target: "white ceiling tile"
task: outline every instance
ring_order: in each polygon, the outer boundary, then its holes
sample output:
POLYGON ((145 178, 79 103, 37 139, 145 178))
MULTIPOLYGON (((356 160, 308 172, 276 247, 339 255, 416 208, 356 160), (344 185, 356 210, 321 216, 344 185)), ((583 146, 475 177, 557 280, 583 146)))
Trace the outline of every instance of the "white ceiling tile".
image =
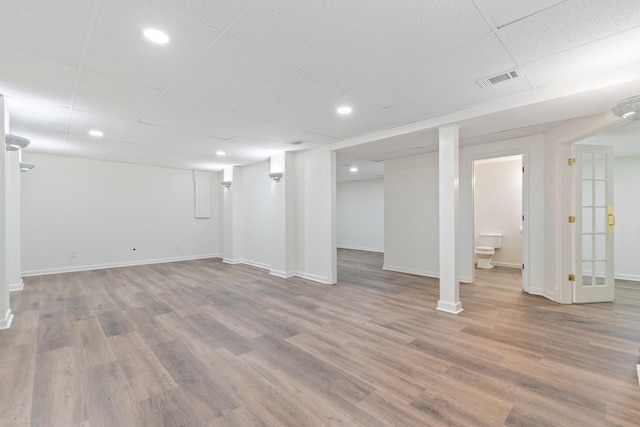
POLYGON ((535 61, 522 66, 537 87, 542 87, 555 84, 562 84, 563 82, 630 65, 640 63, 640 27, 638 27, 592 43, 535 61))
POLYGON ((527 92, 533 90, 525 78, 517 78, 484 88, 482 88, 474 81, 467 82, 459 86, 447 88, 441 91, 433 92, 427 97, 423 97, 388 108, 396 114, 403 117, 408 121, 415 121, 437 116, 475 106, 497 99, 527 92))
POLYGON ((420 97, 427 97, 430 93, 441 91, 448 87, 459 86, 467 81, 489 76, 514 68, 516 65, 494 34, 489 34, 473 41, 457 49, 451 50, 396 74, 357 87, 349 93, 358 98, 387 107, 410 101, 420 97))
POLYGON ((111 0, 102 2, 87 51, 84 66, 89 69, 121 78, 135 81, 139 83, 163 89, 183 70, 220 36, 218 32, 198 22, 158 6, 147 0, 130 1, 126 0, 111 0), (171 41, 165 45, 159 45, 151 42, 144 37, 143 31, 148 28, 154 28, 167 32, 171 41))
POLYGON ((65 133, 68 127, 71 113, 70 108, 50 105, 32 101, 24 98, 7 98, 9 108, 10 126, 30 127, 47 131, 60 132, 65 133))
POLYGON ((227 146, 227 143, 223 140, 205 136, 193 134, 181 131, 143 123, 136 123, 125 135, 121 140, 125 142, 138 145, 145 145, 152 151, 158 148, 169 148, 181 153, 215 153, 215 151, 227 146))
POLYGON ((271 149, 278 152, 283 151, 291 151, 310 148, 339 141, 338 139, 323 135, 298 129, 278 123, 270 123, 262 127, 249 132, 246 132, 228 141, 234 145, 240 145, 250 147, 261 147, 271 149), (303 144, 291 144, 302 140, 303 144))
POLYGON ((303 106, 320 101, 326 102, 336 98, 342 91, 336 88, 328 86, 301 72, 296 72, 269 86, 247 99, 233 106, 234 111, 246 113, 272 121, 281 119, 297 112, 303 106))
POLYGON ((521 0, 515 1, 493 0, 476 0, 484 6, 484 8, 491 18, 496 27, 499 28, 529 16, 556 5, 567 0, 521 0))
POLYGON ((198 130, 205 134, 216 138, 229 139, 246 132, 249 132, 268 123, 266 120, 228 110, 224 110, 202 123, 198 130))
POLYGON ((261 52, 253 50, 236 41, 223 37, 183 74, 171 87, 171 91, 177 93, 193 97, 212 104, 228 106, 240 100, 266 85, 284 77, 294 70, 261 52))
POLYGON ((365 180, 378 178, 382 178, 384 175, 384 162, 376 162, 364 160, 353 160, 349 165, 342 167, 336 167, 336 182, 345 182, 359 180, 365 180), (350 170, 351 165, 357 167, 359 171, 351 172, 350 170))
POLYGON ((453 0, 451 1, 414 1, 406 3, 379 23, 362 31, 332 50, 305 65, 303 69, 323 80, 347 90, 351 89, 358 85, 404 69, 460 45, 462 43, 490 32, 490 28, 482 16, 469 0, 453 0))
POLYGON ((104 159, 112 150, 116 143, 115 141, 106 139, 96 140, 92 140, 89 136, 73 135, 68 135, 64 149, 64 155, 68 156, 88 158, 99 159, 104 159))
POLYGON ((142 122, 180 130, 195 132, 202 132, 206 127, 202 125, 206 120, 219 113, 223 110, 222 106, 204 102, 196 99, 175 94, 168 92, 164 92, 142 116, 139 120, 142 122))
POLYGON ((153 0, 158 4, 162 5, 172 10, 190 17, 214 28, 220 31, 224 30, 239 17, 242 12, 254 1, 250 0, 218 0, 214 1, 208 0, 153 0))
POLYGON ((31 55, 0 47, 0 93, 6 96, 25 98, 49 104, 69 107, 71 102, 78 67, 68 65, 31 55))
POLYGON ((0 40, 0 46, 17 50, 67 64, 76 65, 80 63, 83 48, 89 29, 94 1, 82 0, 2 0, 0 16, 0 27, 3 31, 0 40))
POLYGON ((499 30, 508 50, 514 54, 523 64, 571 49, 632 28, 640 25, 640 3, 636 0, 568 0, 525 19, 518 21, 499 30))
POLYGON ((126 120, 82 111, 77 109, 72 111, 71 115, 71 119, 69 127, 69 133, 78 136, 87 137, 89 130, 99 130, 103 132, 105 139, 117 141, 121 139, 128 130, 132 127, 135 122, 131 120, 126 120))
POLYGON ((321 1, 277 0, 257 2, 228 32, 231 36, 272 55, 294 66, 298 66, 329 48, 341 42, 361 29, 384 17, 398 6, 397 2, 378 0, 327 0, 321 1))
POLYGON ((340 139, 355 136, 364 132, 371 132, 385 128, 403 124, 401 119, 394 112, 354 98, 350 96, 342 95, 333 102, 324 102, 311 105, 307 108, 302 109, 299 113, 286 118, 278 122, 278 123, 311 132, 329 136, 340 139), (352 113, 344 116, 337 113, 336 108, 341 105, 350 105, 353 109, 352 113))
POLYGON ((162 92, 151 87, 85 70, 81 75, 75 99, 74 107, 81 110, 131 120, 135 120, 159 97, 162 92))

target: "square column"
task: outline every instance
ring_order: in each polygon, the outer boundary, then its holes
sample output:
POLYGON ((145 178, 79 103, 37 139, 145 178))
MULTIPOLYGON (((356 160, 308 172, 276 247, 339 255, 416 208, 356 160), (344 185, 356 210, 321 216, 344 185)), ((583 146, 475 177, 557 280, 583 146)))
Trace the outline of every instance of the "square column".
POLYGON ((10 249, 10 242, 6 239, 8 227, 7 224, 8 205, 7 200, 7 194, 9 186, 8 156, 6 151, 5 136, 8 131, 8 111, 6 102, 3 96, 0 94, 0 135, 2 143, 0 157, 0 235, 4 236, 2 244, 0 244, 0 329, 8 329, 11 325, 13 319, 13 315, 10 308, 10 291, 9 272, 10 262, 7 258, 8 249, 10 249))
POLYGON ((272 256, 270 274, 284 278, 294 277, 297 273, 297 241, 296 230, 297 224, 296 220, 295 179, 295 152, 281 152, 271 156, 270 163, 270 173, 275 174, 282 174, 280 178, 272 180, 271 187, 273 204, 272 233, 272 256))
POLYGON ((458 210, 459 200, 459 125, 451 125, 446 127, 439 128, 439 259, 440 295, 436 310, 457 314, 463 311, 459 295, 459 275, 457 261, 457 238, 459 218, 458 210))

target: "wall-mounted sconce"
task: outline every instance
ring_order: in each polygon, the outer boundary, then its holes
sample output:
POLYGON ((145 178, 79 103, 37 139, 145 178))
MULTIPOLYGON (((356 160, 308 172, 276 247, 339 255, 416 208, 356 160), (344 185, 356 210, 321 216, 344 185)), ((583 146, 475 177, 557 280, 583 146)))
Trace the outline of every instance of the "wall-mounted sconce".
POLYGON ((282 178, 283 174, 282 172, 273 172, 275 173, 270 173, 269 176, 272 180, 277 181, 278 181, 282 178))
POLYGON ((222 181, 221 184, 223 187, 228 188, 231 186, 232 181, 222 181))
POLYGON ((20 162, 19 165, 21 173, 22 172, 27 172, 35 167, 35 164, 31 163, 24 162, 20 162))
POLYGON ((7 151, 16 151, 27 147, 30 143, 29 139, 13 135, 7 134, 5 138, 6 148, 7 151))

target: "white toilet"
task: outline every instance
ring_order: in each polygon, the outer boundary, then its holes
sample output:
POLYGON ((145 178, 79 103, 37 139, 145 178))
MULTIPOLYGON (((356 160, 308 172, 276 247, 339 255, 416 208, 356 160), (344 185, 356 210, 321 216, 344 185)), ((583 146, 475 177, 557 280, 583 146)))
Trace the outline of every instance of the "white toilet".
POLYGON ((502 240, 502 234, 479 234, 476 241, 475 254, 478 257, 477 268, 488 269, 492 268, 491 258, 495 253, 495 249, 501 248, 502 240))

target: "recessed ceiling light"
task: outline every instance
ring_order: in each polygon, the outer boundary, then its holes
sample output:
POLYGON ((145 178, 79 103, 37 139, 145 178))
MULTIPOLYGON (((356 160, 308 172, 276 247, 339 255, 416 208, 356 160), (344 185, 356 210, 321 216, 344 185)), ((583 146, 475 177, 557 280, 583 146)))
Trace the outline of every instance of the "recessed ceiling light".
POLYGON ((218 156, 225 156, 226 154, 226 152, 222 151, 217 151, 216 154, 218 156))
POLYGON ((352 112, 352 108, 349 106, 339 106, 336 111, 340 114, 342 115, 346 115, 351 113, 352 112))
POLYGON ((350 172, 357 172, 358 170, 358 168, 356 167, 351 167, 350 170, 350 172))
POLYGON ((98 130, 89 130, 89 134, 94 137, 102 137, 104 135, 102 131, 98 130))
POLYGON ((169 36, 165 33, 159 30, 149 28, 151 29, 148 29, 144 30, 144 36, 151 41, 155 43, 161 44, 165 44, 169 42, 169 36))

